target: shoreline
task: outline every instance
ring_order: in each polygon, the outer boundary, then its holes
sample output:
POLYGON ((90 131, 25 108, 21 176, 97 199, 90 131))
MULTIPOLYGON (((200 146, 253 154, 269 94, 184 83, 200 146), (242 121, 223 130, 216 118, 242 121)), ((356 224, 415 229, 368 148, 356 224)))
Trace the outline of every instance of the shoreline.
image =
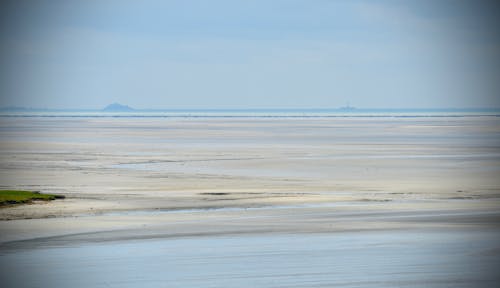
POLYGON ((423 229, 453 229, 465 231, 476 229, 500 229, 500 213, 497 209, 499 201, 443 200, 442 201, 400 202, 363 202, 335 204, 325 203, 256 207, 230 207, 215 209, 194 208, 197 210, 179 208, 171 210, 133 210, 98 212, 94 214, 0 221, 0 230, 4 233, 0 238, 0 248, 19 242, 44 239, 53 240, 69 238, 68 243, 72 241, 108 241, 132 239, 169 238, 202 235, 209 236, 211 235, 269 233, 338 233, 352 231, 423 229))

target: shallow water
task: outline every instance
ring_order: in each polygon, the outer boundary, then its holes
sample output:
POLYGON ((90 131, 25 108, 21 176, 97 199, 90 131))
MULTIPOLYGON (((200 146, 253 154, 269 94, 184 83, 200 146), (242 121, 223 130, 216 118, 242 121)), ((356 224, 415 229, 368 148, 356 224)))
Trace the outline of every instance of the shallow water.
POLYGON ((497 270, 500 264, 500 232, 483 230, 470 232, 452 231, 401 231, 356 232, 324 234, 272 234, 224 236, 94 243, 81 245, 25 250, 21 252, 3 251, 1 256, 3 287, 494 287, 500 280, 497 270))

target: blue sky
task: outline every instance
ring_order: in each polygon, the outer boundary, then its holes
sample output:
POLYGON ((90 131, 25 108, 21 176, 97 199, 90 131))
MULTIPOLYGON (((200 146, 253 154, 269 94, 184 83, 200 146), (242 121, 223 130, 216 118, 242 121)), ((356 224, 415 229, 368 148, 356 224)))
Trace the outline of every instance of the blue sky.
POLYGON ((157 1, 101 0, 73 1, 21 0, 1 3, 0 58, 0 106, 22 106, 42 108, 100 108, 112 102, 118 102, 138 108, 333 108, 349 104, 364 108, 454 108, 500 107, 500 54, 500 39, 497 16, 500 10, 494 1, 359 1, 295 0, 281 1, 157 1))

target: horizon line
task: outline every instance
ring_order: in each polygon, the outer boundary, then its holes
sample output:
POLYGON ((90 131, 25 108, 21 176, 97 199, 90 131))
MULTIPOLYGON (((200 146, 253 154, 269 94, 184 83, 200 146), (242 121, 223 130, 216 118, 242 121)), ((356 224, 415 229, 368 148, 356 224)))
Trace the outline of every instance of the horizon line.
POLYGON ((69 111, 104 112, 151 112, 174 111, 302 111, 306 110, 313 111, 330 111, 334 110, 349 111, 386 110, 384 111, 393 110, 427 110, 425 111, 436 110, 462 111, 466 110, 470 111, 475 110, 500 110, 500 107, 431 107, 433 108, 425 107, 405 107, 399 108, 377 107, 363 107, 347 106, 323 108, 313 107, 302 108, 296 107, 277 107, 243 108, 222 108, 218 107, 204 108, 182 108, 178 107, 174 108, 135 108, 125 105, 119 105, 123 106, 124 110, 117 109, 116 111, 106 110, 107 106, 103 108, 54 108, 46 107, 42 108, 38 107, 10 106, 1 106, 0 111, 64 111, 71 112, 69 111))

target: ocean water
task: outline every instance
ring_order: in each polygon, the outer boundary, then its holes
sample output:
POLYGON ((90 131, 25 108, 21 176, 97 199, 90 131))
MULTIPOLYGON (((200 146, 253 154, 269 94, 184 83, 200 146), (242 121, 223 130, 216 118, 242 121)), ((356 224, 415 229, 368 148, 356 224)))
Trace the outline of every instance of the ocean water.
POLYGON ((111 112, 96 110, 5 110, 0 110, 0 117, 229 117, 260 117, 264 118, 273 117, 456 117, 479 116, 500 116, 500 109, 354 109, 350 110, 342 109, 178 109, 156 110, 139 110, 127 112, 111 112))
POLYGON ((355 232, 351 233, 313 234, 234 235, 207 237, 198 237, 94 243, 37 249, 33 240, 33 248, 19 252, 3 250, 0 255, 2 286, 23 288, 40 287, 251 287, 495 287, 500 279, 497 269, 500 264, 498 239, 500 235, 499 231, 478 230, 468 234, 463 231, 402 231, 355 232))

